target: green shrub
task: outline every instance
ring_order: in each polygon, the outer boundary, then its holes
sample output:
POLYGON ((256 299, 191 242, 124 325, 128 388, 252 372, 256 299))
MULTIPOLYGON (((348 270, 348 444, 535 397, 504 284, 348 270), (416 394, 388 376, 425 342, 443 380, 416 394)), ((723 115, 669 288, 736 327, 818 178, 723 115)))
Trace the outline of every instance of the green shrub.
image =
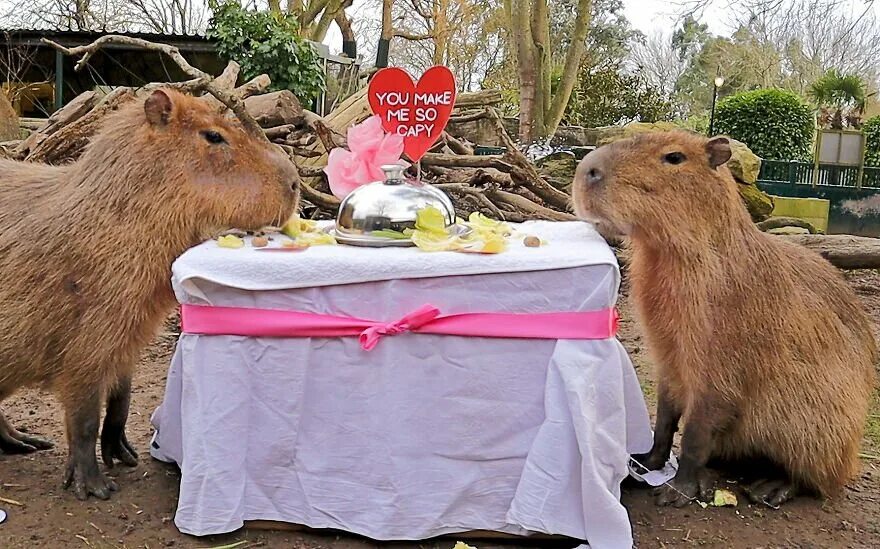
POLYGON ((862 128, 866 138, 865 164, 869 166, 880 166, 880 116, 875 116, 868 119, 864 124, 862 128))
POLYGON ((763 159, 778 160, 805 160, 810 158, 815 134, 815 118, 812 109, 796 94, 790 91, 775 89, 762 89, 733 95, 719 102, 715 117, 715 133, 729 136, 746 144, 752 151, 763 159))
POLYGON ((324 77, 319 57, 309 43, 299 36, 299 26, 295 15, 248 10, 233 0, 208 0, 212 12, 207 35, 216 44, 219 56, 240 63, 242 76, 247 79, 266 73, 271 79, 273 90, 289 90, 306 104, 319 96, 324 86, 324 77))

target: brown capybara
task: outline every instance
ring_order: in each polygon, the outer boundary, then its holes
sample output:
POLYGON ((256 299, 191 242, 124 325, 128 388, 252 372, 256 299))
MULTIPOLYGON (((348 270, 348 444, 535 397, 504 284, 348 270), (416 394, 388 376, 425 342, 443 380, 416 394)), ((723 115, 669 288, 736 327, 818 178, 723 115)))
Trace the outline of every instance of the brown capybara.
POLYGON ((836 494, 859 470, 858 452, 874 384, 876 348, 867 317, 838 271, 818 254, 758 230, 748 216, 726 164, 732 153, 727 138, 708 139, 682 132, 648 134, 606 145, 587 155, 578 166, 572 190, 576 212, 607 235, 628 237, 632 294, 658 374, 658 404, 653 447, 648 454, 633 457, 649 469, 660 469, 669 455, 680 419, 684 421, 679 468, 671 484, 658 490, 658 504, 684 505, 696 497, 711 497, 712 482, 705 467, 710 459, 731 463, 756 460, 770 465, 747 490, 751 500, 777 506, 803 490, 827 497, 836 494))
MULTIPOLYGON (((117 460, 134 466, 138 457, 125 438, 124 428, 128 414, 130 378, 140 351, 151 341, 174 306, 170 268, 175 258, 213 233, 231 227, 253 229, 282 223, 294 212, 300 180, 291 161, 266 140, 248 134, 237 120, 218 114, 206 102, 169 90, 160 90, 111 114, 78 161, 61 167, 0 160, 0 311, 0 401, 22 386, 42 385, 53 389, 64 408, 69 454, 64 486, 72 486, 79 500, 93 495, 106 500, 117 486, 99 470, 96 449, 102 396, 107 396, 107 410, 101 434, 102 457, 109 467, 117 460)), ((16 430, 0 413, 0 449, 7 453, 26 452, 52 447, 48 440, 16 430)))

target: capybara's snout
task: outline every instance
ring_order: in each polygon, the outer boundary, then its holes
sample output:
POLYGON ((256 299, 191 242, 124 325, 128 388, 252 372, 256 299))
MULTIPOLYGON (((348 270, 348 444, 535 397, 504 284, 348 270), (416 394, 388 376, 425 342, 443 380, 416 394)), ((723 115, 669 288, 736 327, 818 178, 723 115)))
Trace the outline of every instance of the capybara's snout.
POLYGON ((275 167, 275 176, 280 184, 289 192, 294 194, 299 191, 300 177, 296 166, 283 150, 273 146, 269 152, 271 164, 275 167))
POLYGON ((610 146, 606 145, 591 152, 582 159, 577 168, 571 189, 576 214, 583 219, 590 219, 594 217, 595 203, 603 188, 607 186, 612 169, 613 156, 610 146))
POLYGON ((578 183, 577 190, 586 191, 604 182, 609 169, 608 165, 610 161, 609 146, 596 149, 585 156, 578 167, 575 183, 578 183))

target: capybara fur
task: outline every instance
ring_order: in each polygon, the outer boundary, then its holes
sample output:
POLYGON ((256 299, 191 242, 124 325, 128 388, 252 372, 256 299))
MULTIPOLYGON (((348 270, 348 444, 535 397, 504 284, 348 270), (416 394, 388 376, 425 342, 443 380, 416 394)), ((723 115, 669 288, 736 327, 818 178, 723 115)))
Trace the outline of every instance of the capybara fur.
POLYGON ((749 217, 725 164, 732 154, 727 138, 710 139, 678 131, 645 135, 604 146, 587 155, 578 166, 572 190, 576 212, 606 235, 627 237, 632 295, 652 358, 657 367, 658 401, 654 443, 650 453, 633 457, 649 469, 658 469, 666 462, 679 421, 683 420, 679 469, 671 484, 658 492, 658 504, 684 505, 696 497, 711 497, 712 482, 705 465, 712 459, 729 462, 758 459, 783 473, 759 480, 746 490, 753 501, 777 506, 801 491, 832 497, 859 472, 858 453, 875 380, 876 348, 868 318, 839 272, 815 252, 758 230, 749 217))
MULTIPOLYGON (((0 160, 0 310, 0 401, 21 387, 36 385, 53 389, 63 406, 69 454, 64 483, 82 500, 91 494, 105 500, 116 487, 98 468, 96 447, 102 398, 107 397, 107 410, 101 434, 102 459, 111 467, 115 459, 133 466, 138 456, 125 439, 124 428, 128 413, 130 377, 141 350, 152 341, 175 304, 171 283, 171 263, 183 252, 218 231, 232 227, 251 229, 283 223, 293 212, 298 196, 298 175, 292 162, 271 144, 247 133, 237 119, 217 113, 207 102, 169 90, 157 90, 144 99, 132 102, 109 115, 79 160, 64 167, 0 160)), ((0 413, 0 448, 9 454, 51 447, 50 441, 17 430, 0 413)))

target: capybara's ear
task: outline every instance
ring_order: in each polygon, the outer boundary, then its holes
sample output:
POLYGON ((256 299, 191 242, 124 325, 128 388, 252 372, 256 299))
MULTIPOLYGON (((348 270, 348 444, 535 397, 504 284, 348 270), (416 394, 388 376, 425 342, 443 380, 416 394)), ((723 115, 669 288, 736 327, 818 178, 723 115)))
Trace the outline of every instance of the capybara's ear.
POLYGON ((728 161, 732 156, 729 139, 722 137, 717 137, 710 140, 706 143, 706 150, 710 166, 714 169, 728 161))
POLYGON ((171 97, 164 91, 160 90, 156 90, 146 99, 144 107, 147 119, 151 125, 158 126, 163 126, 168 124, 170 120, 174 105, 171 97))

